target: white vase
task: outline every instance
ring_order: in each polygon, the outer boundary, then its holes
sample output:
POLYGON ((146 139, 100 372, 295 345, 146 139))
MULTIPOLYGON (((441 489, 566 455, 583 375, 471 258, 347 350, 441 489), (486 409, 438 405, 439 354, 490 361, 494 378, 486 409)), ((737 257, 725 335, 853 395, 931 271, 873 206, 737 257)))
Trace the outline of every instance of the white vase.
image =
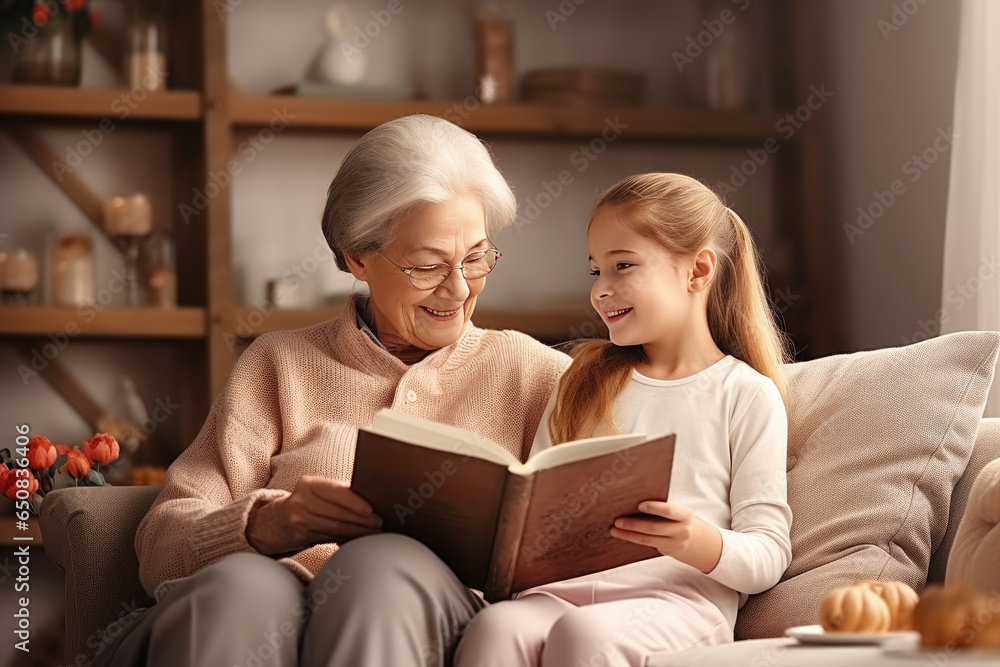
POLYGON ((355 45, 353 38, 355 26, 349 7, 343 5, 339 5, 330 9, 325 16, 325 25, 327 32, 327 41, 314 58, 308 73, 308 79, 346 85, 358 84, 363 78, 367 69, 367 56, 362 48, 355 45))

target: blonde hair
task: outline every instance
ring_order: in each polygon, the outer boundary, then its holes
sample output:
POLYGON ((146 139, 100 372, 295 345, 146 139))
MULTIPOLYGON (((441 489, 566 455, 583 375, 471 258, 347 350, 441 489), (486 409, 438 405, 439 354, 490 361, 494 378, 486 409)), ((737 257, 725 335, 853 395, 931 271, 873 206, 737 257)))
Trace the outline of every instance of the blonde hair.
MULTIPOLYGON (((612 209, 621 215, 620 220, 639 234, 658 243, 673 257, 692 258, 703 248, 713 248, 718 258, 715 276, 708 289, 707 320, 712 339, 721 350, 741 360, 774 382, 783 398, 787 398, 783 364, 791 360, 787 337, 776 325, 763 284, 758 254, 746 223, 709 188, 692 177, 674 173, 651 173, 628 176, 604 192, 597 200, 587 228, 601 210, 612 209)), ((575 360, 560 380, 555 407, 548 424, 553 444, 590 436, 601 426, 613 433, 618 432, 611 415, 614 402, 629 381, 632 369, 646 358, 641 346, 619 347, 607 340, 591 339, 572 343, 569 350, 575 360)))

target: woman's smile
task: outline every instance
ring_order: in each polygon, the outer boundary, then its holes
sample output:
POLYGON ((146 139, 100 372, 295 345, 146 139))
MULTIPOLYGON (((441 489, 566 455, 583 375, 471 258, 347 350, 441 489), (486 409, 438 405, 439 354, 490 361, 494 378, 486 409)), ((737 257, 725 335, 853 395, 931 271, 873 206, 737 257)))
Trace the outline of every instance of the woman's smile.
POLYGON ((450 310, 437 310, 424 306, 420 306, 421 310, 427 314, 433 319, 437 321, 448 321, 454 319, 461 310, 461 307, 450 310))

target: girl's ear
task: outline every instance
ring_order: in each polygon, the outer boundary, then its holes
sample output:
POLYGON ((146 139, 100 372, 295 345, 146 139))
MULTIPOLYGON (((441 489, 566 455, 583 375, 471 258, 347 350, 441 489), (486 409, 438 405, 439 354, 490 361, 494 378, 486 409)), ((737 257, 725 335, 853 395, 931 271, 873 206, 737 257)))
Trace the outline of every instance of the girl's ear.
POLYGON ((368 257, 360 257, 356 258, 346 254, 344 258, 352 275, 358 280, 366 282, 368 281, 368 274, 369 272, 366 264, 369 259, 368 257))
POLYGON ((706 247, 699 251, 694 260, 689 276, 689 292, 700 292, 708 288, 713 281, 716 273, 718 259, 716 253, 713 249, 706 247))

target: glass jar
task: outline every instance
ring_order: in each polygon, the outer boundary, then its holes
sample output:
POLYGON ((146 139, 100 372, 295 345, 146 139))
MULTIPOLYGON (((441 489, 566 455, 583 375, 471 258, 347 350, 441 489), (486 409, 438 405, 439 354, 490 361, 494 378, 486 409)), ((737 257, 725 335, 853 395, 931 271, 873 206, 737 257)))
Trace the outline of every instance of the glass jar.
POLYGON ((39 28, 35 36, 19 46, 16 52, 12 75, 14 83, 78 86, 81 78, 81 46, 75 32, 72 20, 66 17, 66 11, 52 15, 47 24, 39 28))
POLYGON ((120 444, 120 457, 101 470, 109 483, 116 484, 125 484, 131 470, 139 463, 145 463, 150 457, 151 434, 155 431, 157 423, 151 419, 145 403, 132 377, 124 373, 118 378, 113 391, 106 403, 105 413, 98 419, 97 427, 99 431, 109 432, 120 444))
POLYGON ((90 236, 82 234, 64 236, 56 240, 51 250, 50 265, 50 291, 52 304, 62 306, 80 306, 94 303, 95 295, 95 279, 94 260, 90 236))
POLYGON ((153 235, 149 240, 147 250, 148 255, 146 281, 148 305, 161 308, 174 308, 177 304, 177 279, 175 265, 173 245, 168 237, 161 235, 153 235))
POLYGON ((722 111, 746 111, 756 106, 760 86, 757 55, 751 30, 753 15, 729 0, 702 0, 698 25, 692 29, 684 54, 687 58, 683 63, 682 71, 691 99, 699 107, 722 111))
POLYGON ((166 30, 162 9, 158 8, 158 3, 139 2, 133 10, 133 16, 127 31, 127 42, 125 71, 129 88, 141 88, 150 92, 166 90, 167 85, 166 30))

